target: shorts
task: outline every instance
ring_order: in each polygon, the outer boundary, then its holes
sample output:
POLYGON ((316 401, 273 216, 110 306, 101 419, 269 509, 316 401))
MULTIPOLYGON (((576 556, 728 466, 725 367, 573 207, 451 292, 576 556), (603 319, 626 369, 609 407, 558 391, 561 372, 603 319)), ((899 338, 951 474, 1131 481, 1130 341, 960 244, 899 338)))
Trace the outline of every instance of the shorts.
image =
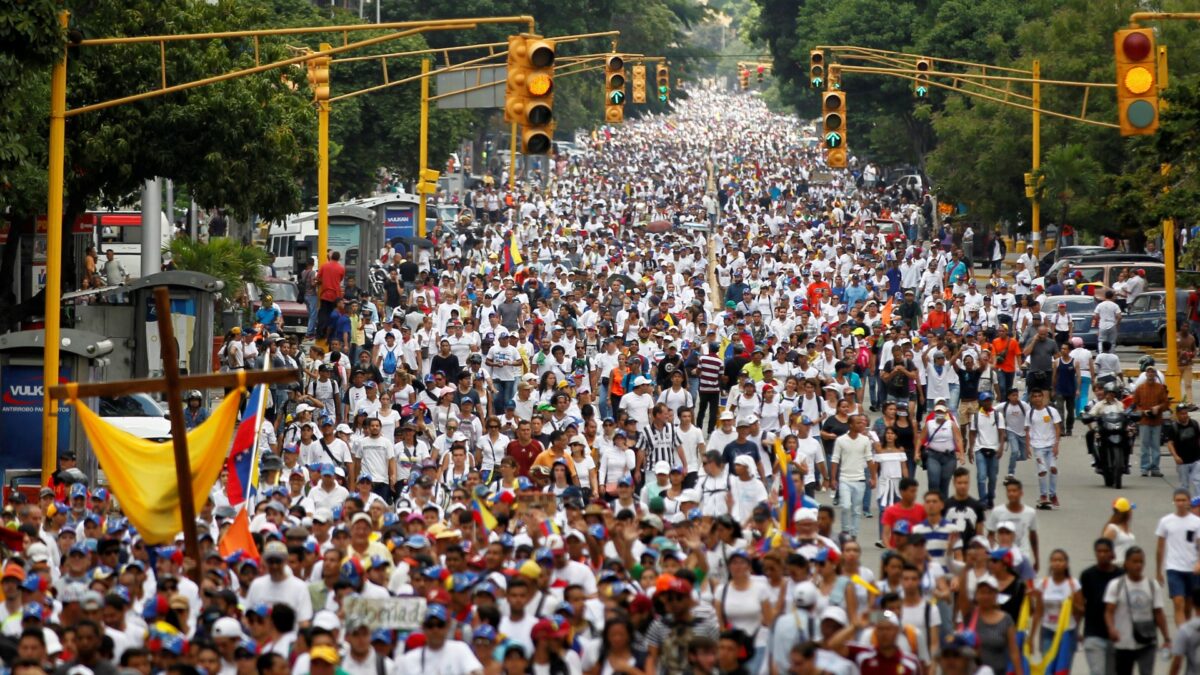
POLYGON ((971 417, 975 413, 979 412, 979 401, 959 401, 959 419, 961 420, 960 424, 965 424, 970 421, 971 417))
POLYGON ((1168 597, 1173 598, 1180 597, 1189 598, 1193 590, 1200 586, 1200 577, 1194 573, 1177 570, 1167 570, 1166 577, 1168 592, 1168 597))

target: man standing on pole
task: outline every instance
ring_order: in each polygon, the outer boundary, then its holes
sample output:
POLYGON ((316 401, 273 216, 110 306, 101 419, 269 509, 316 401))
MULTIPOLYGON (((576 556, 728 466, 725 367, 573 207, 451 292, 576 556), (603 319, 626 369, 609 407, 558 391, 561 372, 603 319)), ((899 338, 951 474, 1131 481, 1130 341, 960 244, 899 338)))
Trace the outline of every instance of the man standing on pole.
POLYGON ((345 268, 340 263, 340 252, 334 251, 329 254, 328 261, 318 269, 317 276, 319 287, 319 293, 320 305, 318 313, 318 322, 316 335, 320 338, 325 335, 329 318, 337 302, 343 295, 342 282, 345 276, 345 268))

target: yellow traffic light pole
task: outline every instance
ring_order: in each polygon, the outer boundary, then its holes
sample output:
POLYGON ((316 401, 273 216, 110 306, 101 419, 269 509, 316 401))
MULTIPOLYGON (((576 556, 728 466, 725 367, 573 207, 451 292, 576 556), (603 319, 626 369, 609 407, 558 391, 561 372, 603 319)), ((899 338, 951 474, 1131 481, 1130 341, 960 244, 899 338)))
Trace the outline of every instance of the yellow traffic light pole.
POLYGON ((1034 259, 1039 260, 1039 250, 1041 233, 1040 222, 1041 211, 1040 206, 1041 193, 1040 189, 1041 179, 1040 172, 1040 114, 1039 110, 1041 106, 1040 87, 1040 62, 1037 58, 1032 61, 1032 159, 1033 193, 1031 197, 1031 239, 1034 259))
MULTIPOLYGON (((163 56, 160 62, 160 88, 69 109, 66 104, 67 84, 67 52, 65 48, 52 70, 50 99, 47 216, 47 283, 45 287, 43 374, 44 384, 42 426, 41 478, 43 483, 48 482, 57 464, 58 414, 56 399, 50 395, 50 384, 58 382, 60 368, 62 248, 62 230, 66 119, 89 112, 105 109, 298 64, 429 31, 470 29, 482 24, 525 23, 532 32, 535 20, 530 15, 458 19, 234 31, 191 34, 84 39, 70 45, 77 47, 115 46, 135 44, 158 43, 163 56), (253 39, 256 65, 193 81, 167 86, 166 47, 168 43, 233 38, 253 39), (342 33, 343 45, 265 64, 259 62, 259 37, 309 34, 342 33), (349 34, 364 31, 396 31, 355 42, 349 42, 349 34)), ((64 11, 58 16, 65 31, 69 21, 69 13, 64 11)))
MULTIPOLYGON (((419 134, 419 172, 427 169, 428 157, 428 129, 429 107, 429 85, 430 59, 424 57, 421 61, 421 82, 419 134)), ((426 215, 427 197, 426 191, 418 188, 419 210, 417 219, 418 231, 418 236, 424 238, 427 233, 426 215)))

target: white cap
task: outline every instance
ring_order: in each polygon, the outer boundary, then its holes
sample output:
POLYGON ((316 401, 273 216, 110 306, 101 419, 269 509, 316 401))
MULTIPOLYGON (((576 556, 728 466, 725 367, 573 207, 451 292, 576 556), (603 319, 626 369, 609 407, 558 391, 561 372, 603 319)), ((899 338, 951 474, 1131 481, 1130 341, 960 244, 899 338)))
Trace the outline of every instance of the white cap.
POLYGON ((834 621, 843 626, 849 625, 849 621, 847 613, 843 608, 835 606, 828 606, 823 611, 821 615, 821 621, 830 620, 834 621))
POLYGON ((654 464, 653 468, 653 472, 657 475, 668 475, 670 472, 670 465, 666 460, 660 460, 654 464))
POLYGON ((304 412, 310 412, 315 410, 314 407, 306 403, 302 403, 297 406, 295 410, 296 414, 304 412))
POLYGON ((237 620, 231 617, 222 617, 215 622, 211 633, 213 638, 235 638, 240 639, 244 637, 241 625, 237 620))
POLYGON ((734 420, 735 416, 731 410, 726 410, 720 414, 719 420, 723 421, 728 420, 734 420))
POLYGON ((30 562, 35 563, 49 562, 50 557, 49 550, 46 544, 41 542, 37 542, 30 545, 26 550, 26 556, 30 562))
POLYGON ((335 431, 338 433, 352 434, 353 432, 352 428, 348 424, 342 423, 336 427, 335 431))
POLYGON ((1018 531, 1014 522, 1010 520, 1000 521, 996 528, 996 531, 1005 530, 1015 533, 1018 531))
POLYGON ((694 489, 686 489, 681 492, 678 500, 680 503, 687 502, 700 503, 700 494, 698 490, 694 489))
POLYGON ((818 519, 818 510, 813 508, 805 507, 800 507, 794 512, 793 517, 795 522, 816 522, 818 519))
POLYGON ((735 465, 740 465, 745 466, 752 470, 756 467, 753 459, 746 455, 739 455, 735 460, 735 465))
POLYGON ((986 585, 996 590, 1000 590, 1000 585, 997 579, 992 574, 985 574, 978 578, 976 584, 978 586, 986 585))
POLYGON ((313 617, 312 626, 333 632, 341 629, 342 625, 341 621, 335 612, 328 610, 319 610, 313 617))

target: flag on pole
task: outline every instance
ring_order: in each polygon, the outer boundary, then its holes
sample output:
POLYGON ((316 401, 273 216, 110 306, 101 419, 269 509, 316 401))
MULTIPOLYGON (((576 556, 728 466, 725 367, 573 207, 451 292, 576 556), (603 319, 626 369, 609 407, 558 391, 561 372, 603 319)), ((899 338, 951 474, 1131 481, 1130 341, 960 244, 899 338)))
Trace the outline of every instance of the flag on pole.
POLYGON ((218 546, 218 550, 222 557, 227 557, 235 554, 240 551, 243 555, 257 560, 260 555, 249 528, 249 517, 246 509, 243 505, 238 511, 233 522, 220 539, 218 546))
POLYGON ((792 473, 791 461, 783 448, 782 439, 776 438, 774 448, 779 467, 779 474, 781 479, 780 494, 783 498, 784 503, 781 507, 779 517, 779 531, 795 535, 794 513, 799 501, 792 473))
POLYGON ((893 308, 894 298, 890 297, 889 298, 881 311, 881 324, 886 327, 890 325, 893 308))
POLYGON ((226 464, 227 471, 226 494, 231 506, 237 506, 250 499, 257 493, 258 482, 259 446, 260 430, 264 415, 265 403, 267 393, 265 385, 260 384, 252 390, 234 435, 234 440, 226 464))
POLYGON ((515 231, 510 233, 509 246, 510 255, 512 260, 515 265, 519 265, 523 264, 523 260, 515 231))

